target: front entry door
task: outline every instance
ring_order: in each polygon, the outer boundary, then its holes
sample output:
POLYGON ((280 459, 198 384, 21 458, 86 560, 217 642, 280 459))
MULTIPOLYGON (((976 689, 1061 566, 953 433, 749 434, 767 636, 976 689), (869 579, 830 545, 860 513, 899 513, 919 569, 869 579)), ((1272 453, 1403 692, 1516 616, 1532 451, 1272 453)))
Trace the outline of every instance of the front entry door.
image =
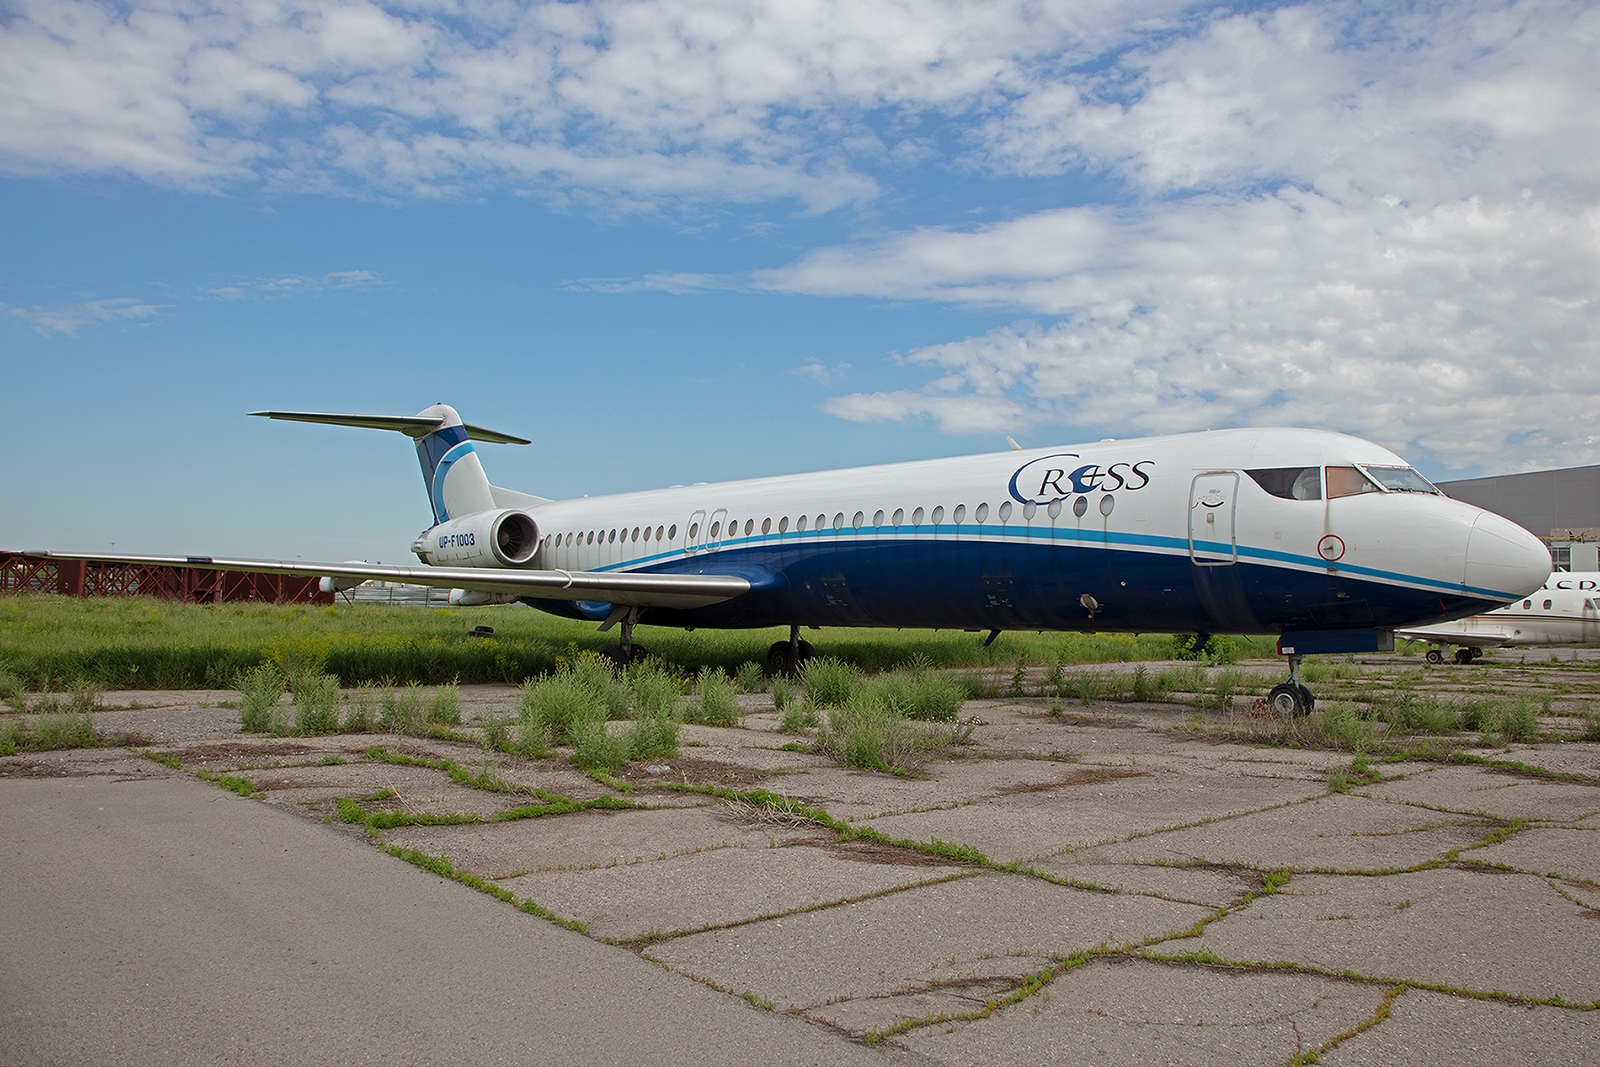
POLYGON ((1188 540, 1191 559, 1197 566, 1224 566, 1234 564, 1237 560, 1235 521, 1235 508, 1239 477, 1236 471, 1204 473, 1195 477, 1192 483, 1188 523, 1188 540))

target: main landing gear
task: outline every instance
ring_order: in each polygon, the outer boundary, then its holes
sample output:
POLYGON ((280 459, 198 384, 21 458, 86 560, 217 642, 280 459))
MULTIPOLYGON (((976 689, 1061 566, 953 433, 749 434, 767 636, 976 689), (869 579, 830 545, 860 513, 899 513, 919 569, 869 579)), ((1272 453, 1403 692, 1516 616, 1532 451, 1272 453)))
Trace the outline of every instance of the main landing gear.
POLYGON ((1315 698, 1311 691, 1298 680, 1303 655, 1289 655, 1290 675, 1287 681, 1276 686, 1269 692, 1268 705, 1274 717, 1286 719, 1306 715, 1314 710, 1315 698))
POLYGON ((598 653, 610 662, 616 669, 620 670, 630 664, 642 662, 649 654, 644 647, 633 643, 632 638, 633 629, 639 617, 640 609, 636 606, 615 605, 600 629, 602 633, 621 622, 620 643, 603 646, 598 653))
POLYGON ((781 675, 792 678, 797 675, 801 665, 815 657, 815 649, 809 642, 799 639, 800 625, 792 625, 789 641, 776 642, 769 647, 765 660, 765 672, 770 677, 781 675))
MULTIPOLYGON (((1483 656, 1484 652, 1483 647, 1463 646, 1456 649, 1454 657, 1456 664, 1466 665, 1483 656)), ((1431 664, 1439 664, 1443 662, 1444 657, 1443 648, 1430 648, 1424 658, 1431 664)))

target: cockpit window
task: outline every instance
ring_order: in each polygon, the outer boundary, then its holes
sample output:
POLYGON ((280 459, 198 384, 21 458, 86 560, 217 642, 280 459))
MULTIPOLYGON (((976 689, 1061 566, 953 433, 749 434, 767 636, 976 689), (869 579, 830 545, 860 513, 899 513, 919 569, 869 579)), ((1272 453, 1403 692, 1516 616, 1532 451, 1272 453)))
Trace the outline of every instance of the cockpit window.
POLYGON ((1338 467, 1330 466, 1326 468, 1327 486, 1327 495, 1331 499, 1381 491, 1378 485, 1368 477, 1358 468, 1351 466, 1338 467))
POLYGON ((1246 472, 1268 493, 1281 498, 1299 500, 1321 500, 1320 468, 1314 467, 1294 467, 1251 470, 1246 472))
POLYGON ((1438 495, 1440 491, 1415 470, 1408 467, 1391 467, 1365 466, 1364 471, 1386 489, 1392 491, 1425 493, 1438 495))

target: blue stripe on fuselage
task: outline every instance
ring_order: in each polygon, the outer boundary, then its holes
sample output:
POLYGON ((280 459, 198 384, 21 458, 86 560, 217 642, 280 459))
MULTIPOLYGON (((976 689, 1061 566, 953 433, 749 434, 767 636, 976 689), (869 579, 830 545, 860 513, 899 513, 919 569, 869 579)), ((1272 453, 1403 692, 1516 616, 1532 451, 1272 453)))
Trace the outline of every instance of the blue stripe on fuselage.
MULTIPOLYGON (((688 573, 767 573, 774 578, 735 600, 695 610, 650 610, 649 621, 685 626, 854 625, 960 628, 1262 632, 1296 629, 1390 628, 1500 607, 1507 596, 1374 568, 1341 566, 1333 573, 1321 558, 1240 546, 1238 564, 1197 567, 1191 562, 1186 538, 1069 529, 993 536, 993 528, 941 526, 939 538, 880 536, 871 528, 846 534, 829 530, 724 540, 715 551, 657 553, 598 569, 688 573), (1078 599, 1086 593, 1100 604, 1092 621, 1078 599)), ((1197 549, 1228 553, 1231 545, 1196 543, 1197 549)))

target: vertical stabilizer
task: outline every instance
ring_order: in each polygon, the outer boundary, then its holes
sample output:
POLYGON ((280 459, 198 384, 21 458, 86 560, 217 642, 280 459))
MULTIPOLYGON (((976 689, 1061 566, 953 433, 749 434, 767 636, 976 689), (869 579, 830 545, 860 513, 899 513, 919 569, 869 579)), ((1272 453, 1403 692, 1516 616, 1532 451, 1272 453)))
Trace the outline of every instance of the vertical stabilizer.
POLYGON ((493 509, 495 505, 491 487, 468 433, 456 411, 448 405, 437 404, 418 413, 419 418, 439 419, 437 428, 416 439, 416 448, 436 524, 457 517, 493 509))

